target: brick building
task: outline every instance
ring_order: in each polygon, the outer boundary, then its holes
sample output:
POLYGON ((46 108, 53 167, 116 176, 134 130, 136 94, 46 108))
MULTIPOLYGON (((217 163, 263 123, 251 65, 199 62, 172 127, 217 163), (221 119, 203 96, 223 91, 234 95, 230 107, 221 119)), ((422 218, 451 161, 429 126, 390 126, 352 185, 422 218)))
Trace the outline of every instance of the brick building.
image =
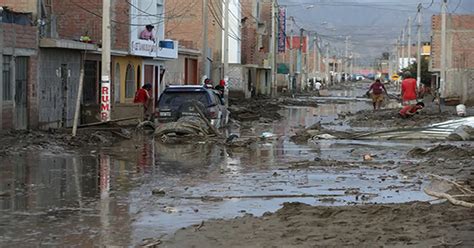
MULTIPOLYGON (((38 54, 37 43, 38 37, 36 27, 32 25, 34 17, 31 13, 22 13, 13 11, 5 7, 0 12, 0 70, 3 76, 0 79, 0 129, 19 129, 36 128, 38 123, 37 84, 37 74, 38 54)), ((26 1, 21 3, 26 6, 26 1)))
MULTIPOLYGON (((165 6, 165 13, 171 13, 172 16, 166 20, 165 31, 166 36, 179 42, 184 51, 189 50, 193 50, 201 52, 203 47, 203 1, 173 0, 175 1, 166 1, 165 6)), ((210 78, 215 82, 222 78, 222 50, 223 38, 223 6, 221 1, 217 0, 208 0, 208 37, 207 41, 208 47, 207 61, 206 66, 202 64, 202 54, 200 54, 197 60, 183 60, 184 65, 180 67, 186 67, 195 66, 192 64, 197 63, 197 72, 201 75, 203 71, 206 77, 210 78)), ((173 75, 174 77, 186 79, 186 76, 173 75)), ((190 82, 179 81, 181 82, 174 82, 185 84, 190 82)))
POLYGON ((271 58, 273 37, 272 32, 272 21, 274 21, 272 14, 273 9, 272 7, 273 1, 269 0, 241 0, 242 8, 242 64, 246 70, 247 80, 247 90, 251 90, 255 92, 256 95, 270 95, 272 88, 271 75, 272 71, 271 58))
MULTIPOLYGON (((281 69, 277 78, 278 87, 280 90, 285 89, 293 88, 298 91, 301 90, 305 90, 307 86, 307 82, 311 79, 312 81, 323 80, 324 77, 325 65, 323 60, 325 56, 321 53, 321 49, 311 36, 303 36, 301 40, 299 35, 294 34, 293 39, 289 38, 290 31, 287 29, 286 47, 285 52, 278 55, 278 59, 281 69), (290 50, 293 49, 293 61, 291 61, 290 50), (290 76, 290 70, 291 66, 294 74, 290 76), (302 44, 301 55, 299 55, 299 49, 302 44), (292 78, 294 78, 293 85, 289 83, 292 78), (301 56, 301 64, 300 60, 299 56, 301 56)), ((331 59, 329 63, 331 68, 333 64, 337 65, 331 59)))
MULTIPOLYGON (((447 15, 447 26, 446 67, 446 83, 444 89, 441 93, 441 97, 448 102, 461 102, 470 104, 474 104, 474 19, 474 15, 447 15)), ((432 16, 432 40, 430 69, 434 74, 434 82, 439 82, 441 49, 441 15, 432 16)))
MULTIPOLYGON (((202 65, 202 57, 198 61, 200 75, 210 77, 215 84, 224 77, 222 69, 223 65, 223 45, 224 39, 229 39, 229 87, 231 97, 250 97, 252 90, 256 94, 267 95, 271 94, 272 86, 272 57, 273 29, 276 25, 273 13, 276 4, 276 0, 230 0, 230 28, 229 37, 224 37, 223 29, 224 25, 223 11, 224 7, 222 1, 214 0, 208 0, 208 43, 209 51, 206 65, 202 65)), ((183 14, 178 17, 167 20, 166 29, 166 35, 179 41, 185 49, 203 49, 203 10, 202 1, 192 1, 178 0, 166 2, 166 12, 175 11, 183 14)))
MULTIPOLYGON (((27 127, 47 128, 68 127, 72 125, 77 94, 81 65, 85 70, 81 108, 81 123, 97 121, 100 108, 100 92, 102 25, 102 1, 70 0, 4 0, 1 4, 19 11, 28 12, 31 17, 26 32, 33 36, 15 40, 17 47, 27 45, 22 43, 28 41, 31 53, 37 57, 30 57, 28 79, 32 82, 28 94, 31 100, 27 107, 30 114, 27 127)), ((164 38, 164 0, 132 0, 130 1, 111 1, 111 36, 112 58, 111 63, 112 119, 137 115, 137 105, 133 103, 135 91, 145 83, 153 84, 153 94, 156 98, 163 89, 164 61, 177 58, 178 43, 164 38), (144 39, 141 34, 146 25, 152 25, 152 39, 144 39)), ((15 124, 15 128, 25 128, 24 125, 15 124)), ((8 103, 3 105, 8 108, 8 103)))

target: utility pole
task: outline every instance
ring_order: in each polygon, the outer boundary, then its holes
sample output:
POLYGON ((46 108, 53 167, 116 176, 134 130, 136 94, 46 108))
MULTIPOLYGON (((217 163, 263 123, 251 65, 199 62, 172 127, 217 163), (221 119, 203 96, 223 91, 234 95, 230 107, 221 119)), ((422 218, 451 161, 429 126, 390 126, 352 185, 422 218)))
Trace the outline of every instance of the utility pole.
POLYGON ((100 93, 101 99, 101 121, 106 122, 111 120, 111 114, 110 116, 111 108, 111 103, 110 99, 111 95, 110 88, 110 74, 111 52, 111 36, 110 13, 110 0, 103 0, 102 26, 102 43, 101 80, 101 89, 100 93))
POLYGON ((317 53, 318 55, 317 50, 317 42, 316 33, 313 39, 313 54, 314 58, 313 56, 314 61, 313 66, 313 74, 314 76, 317 70, 317 60, 318 58, 317 53))
POLYGON ((326 52, 325 69, 326 85, 327 85, 331 84, 329 82, 329 43, 326 43, 325 48, 326 46, 326 52))
POLYGON ((401 47, 401 62, 402 60, 401 69, 405 68, 404 67, 404 63, 405 57, 404 59, 405 53, 404 55, 405 49, 404 51, 405 41, 405 28, 402 29, 401 47))
POLYGON ((298 66, 297 70, 299 73, 299 77, 300 91, 303 90, 303 70, 303 40, 304 30, 302 27, 300 30, 300 37, 299 42, 300 40, 298 55, 298 66))
POLYGON ((290 16, 290 46, 290 62, 289 64, 290 68, 289 85, 288 90, 292 92, 293 92, 295 86, 293 85, 294 77, 294 62, 293 43, 293 39, 294 35, 293 30, 293 22, 294 20, 292 16, 290 16))
POLYGON ((441 99, 444 99, 445 97, 446 74, 446 31, 447 27, 446 26, 447 0, 443 0, 442 2, 441 11, 441 49, 440 78, 439 97, 440 97, 439 101, 439 106, 441 106, 441 99))
POLYGON ((347 81, 347 76, 346 76, 348 69, 347 70, 348 66, 348 48, 349 36, 346 36, 345 43, 345 53, 343 61, 342 59, 343 63, 343 69, 344 81, 347 81))
POLYGON ((349 62, 350 60, 350 70, 349 70, 351 77, 353 74, 353 62, 354 56, 352 52, 351 53, 350 58, 349 62))
POLYGON ((395 45, 395 49, 397 53, 397 56, 395 57, 396 61, 395 66, 395 73, 399 74, 398 73, 398 72, 400 69, 400 39, 397 39, 397 44, 395 45))
POLYGON ((229 106, 228 93, 228 84, 229 62, 229 4, 231 0, 225 0, 225 10, 224 8, 225 17, 224 24, 225 22, 224 33, 224 65, 223 69, 224 79, 226 82, 226 84, 224 92, 225 106, 227 107, 229 106))
POLYGON ((277 15, 277 10, 276 1, 274 0, 272 2, 272 40, 271 45, 272 61, 272 65, 271 88, 272 86, 271 92, 271 96, 275 97, 277 94, 276 74, 277 72, 277 46, 278 40, 277 42, 278 37, 276 17, 277 15))
POLYGON ((408 17, 408 37, 407 35, 408 39, 407 46, 408 46, 407 51, 407 58, 408 60, 407 65, 409 66, 411 63, 411 45, 412 47, 411 40, 411 21, 412 23, 411 17, 408 17))
POLYGON ((317 48, 318 52, 317 50, 318 62, 317 60, 318 65, 317 66, 318 76, 321 77, 322 65, 321 65, 322 63, 321 58, 322 60, 321 56, 321 52, 322 50, 320 49, 320 45, 319 45, 320 43, 318 38, 316 45, 317 44, 316 50, 317 48))
POLYGON ((208 53, 208 0, 204 0, 202 1, 203 7, 202 5, 203 25, 203 40, 202 59, 201 78, 204 77, 209 78, 210 76, 211 75, 207 75, 208 53))
POLYGON ((417 88, 421 87, 420 86, 421 80, 421 55, 422 51, 421 44, 421 38, 422 18, 422 14, 421 12, 422 6, 421 2, 418 6, 418 22, 417 41, 417 88))
MULTIPOLYGON (((4 39, 4 33, 2 22, 3 24, 3 7, 0 6, 0 70, 3 74, 4 69, 3 68, 3 55, 4 43, 3 45, 4 39)), ((3 78, 4 77, 0 78, 0 110, 3 111, 3 84, 7 83, 3 81, 3 78)), ((2 117, 3 119, 3 113, 0 113, 0 129, 2 129, 3 122, 2 117)))

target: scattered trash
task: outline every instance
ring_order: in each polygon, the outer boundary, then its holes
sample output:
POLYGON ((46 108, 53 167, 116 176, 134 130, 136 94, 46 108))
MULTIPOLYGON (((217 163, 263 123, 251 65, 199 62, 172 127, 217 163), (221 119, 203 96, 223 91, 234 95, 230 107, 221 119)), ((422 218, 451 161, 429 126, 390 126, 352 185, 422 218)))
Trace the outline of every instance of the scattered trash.
POLYGON ((363 156, 363 160, 366 161, 372 161, 373 159, 373 158, 370 154, 366 154, 363 156))
POLYGON ((163 242, 159 239, 149 238, 148 239, 144 239, 141 245, 140 246, 140 247, 149 248, 156 248, 163 242))
POLYGON ((337 137, 329 134, 321 134, 313 136, 313 139, 323 139, 327 140, 332 139, 337 139, 337 137))
POLYGON ((263 132, 260 137, 263 138, 270 138, 275 136, 275 134, 268 132, 263 132))
POLYGON ((464 104, 460 104, 456 106, 456 111, 458 116, 462 117, 466 116, 466 106, 464 104))

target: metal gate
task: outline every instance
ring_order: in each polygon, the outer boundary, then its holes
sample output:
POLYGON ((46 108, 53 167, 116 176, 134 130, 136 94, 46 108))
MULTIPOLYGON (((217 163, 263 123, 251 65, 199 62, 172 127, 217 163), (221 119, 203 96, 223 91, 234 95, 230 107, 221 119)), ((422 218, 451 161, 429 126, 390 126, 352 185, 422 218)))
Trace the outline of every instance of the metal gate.
POLYGON ((26 129, 28 124, 27 99, 27 88, 28 74, 27 76, 28 68, 28 57, 15 57, 15 99, 15 129, 26 129))

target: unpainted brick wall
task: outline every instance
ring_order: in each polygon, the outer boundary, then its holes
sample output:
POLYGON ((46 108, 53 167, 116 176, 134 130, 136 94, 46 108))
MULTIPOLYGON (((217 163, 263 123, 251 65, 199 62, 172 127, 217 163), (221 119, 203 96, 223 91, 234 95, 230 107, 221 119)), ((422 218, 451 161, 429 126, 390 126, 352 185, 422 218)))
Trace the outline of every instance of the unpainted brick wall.
MULTIPOLYGON (((59 38, 73 40, 79 40, 80 36, 88 34, 94 42, 101 43, 102 37, 102 21, 100 17, 102 14, 102 1, 78 0, 64 0, 60 1, 54 1, 53 13, 57 18, 57 29, 59 38)), ((119 50, 128 50, 130 33, 129 28, 130 19, 129 17, 130 5, 125 1, 117 1, 112 1, 112 10, 111 14, 112 24, 112 48, 119 50)))
MULTIPOLYGON (((455 68, 459 69, 470 68, 474 68, 474 15, 447 15, 447 64, 448 68, 455 68)), ((441 15, 432 16, 432 38, 431 49, 432 53, 431 58, 432 68, 435 70, 439 70, 440 66, 441 46, 441 15)))

